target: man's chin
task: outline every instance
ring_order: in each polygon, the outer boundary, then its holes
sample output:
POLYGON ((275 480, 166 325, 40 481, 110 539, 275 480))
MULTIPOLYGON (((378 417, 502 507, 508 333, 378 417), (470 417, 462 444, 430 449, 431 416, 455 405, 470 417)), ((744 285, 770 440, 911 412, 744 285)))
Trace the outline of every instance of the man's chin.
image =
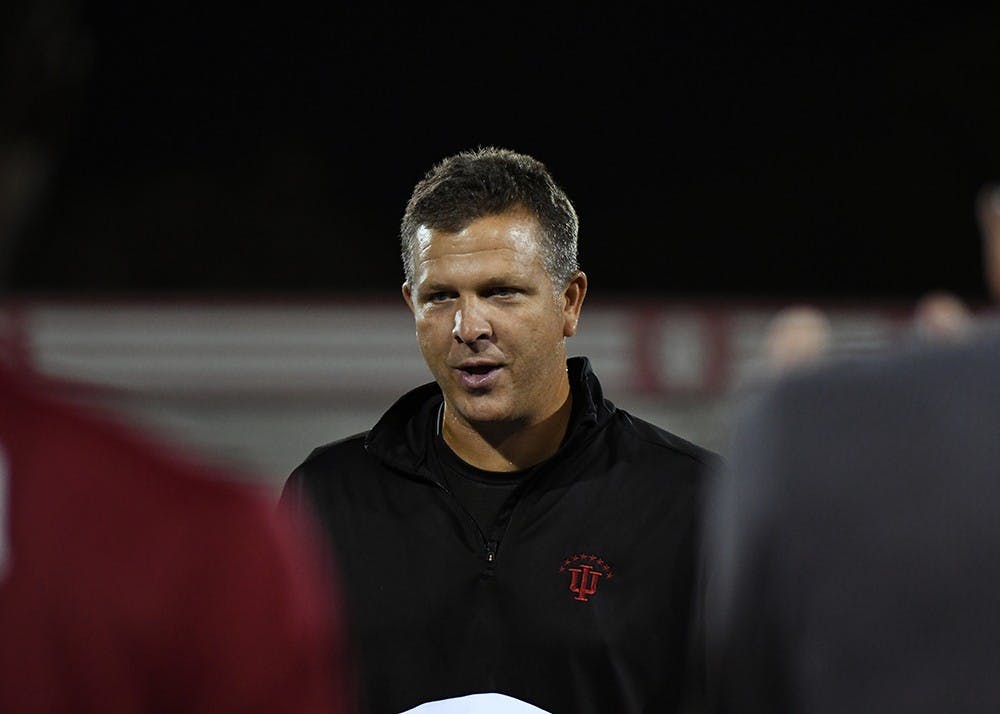
POLYGON ((467 394, 460 395, 458 399, 451 400, 451 406, 464 421, 474 428, 496 426, 506 423, 515 423, 517 419, 510 404, 496 395, 487 393, 479 394, 467 394))

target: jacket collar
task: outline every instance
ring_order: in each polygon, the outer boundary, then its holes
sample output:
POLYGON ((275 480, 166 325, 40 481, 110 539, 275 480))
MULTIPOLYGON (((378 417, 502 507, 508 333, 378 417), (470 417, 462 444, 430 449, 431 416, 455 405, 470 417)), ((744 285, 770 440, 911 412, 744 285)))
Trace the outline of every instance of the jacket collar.
MULTIPOLYGON (((441 390, 433 381, 408 392, 393 404, 366 436, 365 449, 390 466, 412 475, 419 475, 439 483, 440 478, 427 466, 438 411, 443 400, 441 390)), ((559 459, 561 455, 572 449, 594 429, 606 424, 615 410, 614 405, 605 398, 599 381, 587 357, 574 357, 566 361, 573 398, 573 410, 564 442, 552 460, 559 459)))

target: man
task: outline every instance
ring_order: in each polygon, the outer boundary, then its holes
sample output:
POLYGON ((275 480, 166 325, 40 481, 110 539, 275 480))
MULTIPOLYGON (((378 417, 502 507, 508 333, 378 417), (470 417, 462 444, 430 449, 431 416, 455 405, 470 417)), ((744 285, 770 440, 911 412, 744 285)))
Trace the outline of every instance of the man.
POLYGON ((956 295, 948 291, 937 289, 924 294, 917 302, 914 308, 912 322, 915 335, 920 339, 933 340, 961 340, 967 338, 974 325, 974 315, 968 306, 956 295))
MULTIPOLYGON (((782 380, 747 404, 735 427, 728 474, 710 500, 708 511, 712 576, 707 608, 708 646, 712 699, 719 712, 994 712, 1000 710, 1000 618, 996 617, 1000 582, 1000 368, 1000 335, 983 330, 962 340, 908 346, 899 353, 840 363, 782 380)), ((1000 192, 987 189, 978 203, 993 291, 1000 299, 1000 192)))
POLYGON ((768 376, 780 375, 792 370, 814 365, 827 356, 832 346, 832 328, 829 317, 820 309, 810 305, 796 304, 781 309, 772 317, 765 330, 763 350, 764 366, 768 376))
POLYGON ((676 711, 695 589, 695 524, 701 473, 713 455, 613 406, 585 358, 567 359, 565 340, 576 332, 588 284, 577 264, 577 217, 571 203, 540 161, 508 150, 488 148, 454 155, 435 166, 415 188, 402 221, 403 296, 415 318, 417 341, 435 381, 404 395, 369 432, 318 448, 288 479, 283 497, 317 512, 339 556, 362 674, 364 712, 395 713, 430 702, 453 701, 420 708, 422 713, 473 702, 461 697, 493 694, 498 702, 572 714, 676 711))
MULTIPOLYGON (((347 711, 349 687, 332 582, 308 524, 274 509, 273 496, 215 468, 207 467, 102 414, 78 406, 71 391, 26 369, 14 339, 5 339, 6 315, 0 310, 0 712, 136 714, 146 712, 333 713, 347 711)), ((67 98, 83 62, 73 49, 88 46, 68 4, 18 2, 4 3, 0 55, 12 61, 0 65, 0 186, 0 276, 17 233, 43 195, 59 152, 67 98)))

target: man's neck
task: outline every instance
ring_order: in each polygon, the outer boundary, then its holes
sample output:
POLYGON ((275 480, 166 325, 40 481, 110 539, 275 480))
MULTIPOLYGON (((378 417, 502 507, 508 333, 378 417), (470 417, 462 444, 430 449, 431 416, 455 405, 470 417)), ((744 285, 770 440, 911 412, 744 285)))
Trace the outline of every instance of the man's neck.
POLYGON ((562 404, 546 418, 533 424, 510 423, 481 425, 470 425, 450 416, 446 406, 442 426, 442 436, 453 452, 466 463, 486 471, 507 472, 523 470, 542 462, 554 455, 561 445, 568 427, 572 410, 572 395, 568 392, 562 404))

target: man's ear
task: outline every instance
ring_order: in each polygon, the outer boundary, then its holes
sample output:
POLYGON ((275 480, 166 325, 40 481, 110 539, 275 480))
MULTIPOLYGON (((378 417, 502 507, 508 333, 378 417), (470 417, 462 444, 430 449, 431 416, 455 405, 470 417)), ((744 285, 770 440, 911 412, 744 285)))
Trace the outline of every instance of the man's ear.
POLYGON ((412 292, 410 286, 408 282, 404 282, 401 287, 402 292, 404 300, 411 311, 411 312, 415 314, 412 292))
POLYGON ((577 330, 577 325, 587 291, 588 282, 586 274, 582 271, 577 271, 570 279, 563 293, 564 336, 569 337, 574 335, 577 330))

